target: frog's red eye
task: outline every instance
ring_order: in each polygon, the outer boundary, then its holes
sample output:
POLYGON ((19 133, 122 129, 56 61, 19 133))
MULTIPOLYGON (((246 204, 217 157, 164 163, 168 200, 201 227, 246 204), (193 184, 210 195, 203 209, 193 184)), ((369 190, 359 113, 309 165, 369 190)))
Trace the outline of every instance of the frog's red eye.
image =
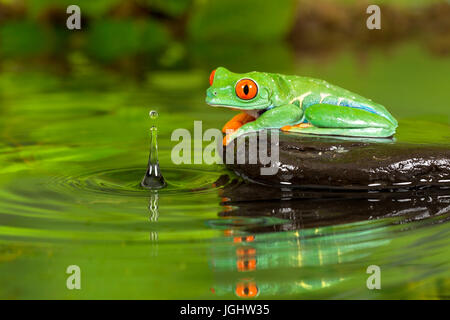
POLYGON ((252 99, 257 95, 258 89, 257 85, 253 80, 249 79, 243 79, 239 81, 238 81, 235 88, 236 94, 239 98, 246 100, 252 99))
POLYGON ((255 249, 251 247, 241 247, 242 248, 238 248, 236 251, 237 256, 252 256, 256 255, 256 249, 255 249))
POLYGON ((210 75, 209 80, 211 87, 213 84, 214 78, 216 70, 213 70, 210 75))
POLYGON ((235 243, 247 242, 251 242, 255 240, 255 237, 252 235, 248 235, 250 236, 234 237, 234 239, 233 239, 235 243))

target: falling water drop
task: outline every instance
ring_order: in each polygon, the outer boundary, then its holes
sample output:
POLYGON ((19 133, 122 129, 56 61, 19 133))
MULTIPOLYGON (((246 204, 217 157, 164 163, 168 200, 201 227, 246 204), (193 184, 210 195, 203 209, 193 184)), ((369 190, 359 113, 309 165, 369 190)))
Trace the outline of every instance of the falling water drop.
POLYGON ((150 130, 150 146, 148 162, 147 170, 145 175, 141 183, 141 187, 148 189, 159 189, 165 187, 166 183, 164 178, 160 170, 158 156, 157 133, 156 119, 159 117, 157 111, 150 111, 149 115, 153 122, 152 126, 150 130))
POLYGON ((158 117, 158 112, 155 110, 151 110, 149 113, 149 115, 152 120, 156 120, 158 117))

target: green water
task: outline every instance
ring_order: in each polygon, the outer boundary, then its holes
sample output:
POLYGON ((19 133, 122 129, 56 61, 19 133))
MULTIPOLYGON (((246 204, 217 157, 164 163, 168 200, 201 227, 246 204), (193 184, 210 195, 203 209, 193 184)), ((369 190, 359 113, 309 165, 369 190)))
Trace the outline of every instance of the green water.
MULTIPOLYGON (((219 213, 227 210, 221 204, 221 190, 227 187, 235 177, 220 165, 174 165, 169 155, 175 143, 169 139, 175 128, 186 128, 192 132, 194 120, 203 120, 203 130, 220 127, 234 114, 226 110, 209 107, 203 102, 209 74, 214 65, 222 64, 237 72, 252 69, 307 75, 322 78, 383 103, 400 121, 397 140, 418 143, 450 144, 448 75, 450 63, 447 57, 436 57, 414 44, 406 44, 387 51, 375 50, 361 54, 343 52, 327 58, 296 58, 285 48, 267 48, 267 54, 281 59, 258 59, 249 68, 249 56, 236 59, 218 50, 217 55, 201 64, 201 56, 187 69, 142 72, 139 76, 104 70, 75 54, 69 60, 72 71, 55 73, 38 68, 24 68, 12 62, 3 66, 0 81, 0 298, 16 299, 29 298, 77 298, 196 299, 236 298, 244 292, 257 292, 257 298, 307 299, 312 298, 449 298, 450 276, 449 203, 448 197, 436 198, 440 207, 434 215, 427 215, 427 206, 412 201, 409 213, 374 219, 369 217, 346 222, 290 228, 290 221, 271 217, 226 217, 219 213), (156 192, 140 189, 139 184, 145 171, 148 157, 150 119, 147 112, 154 109, 160 113, 158 122, 159 162, 168 186, 156 192), (381 290, 368 290, 366 268, 373 264, 381 266, 381 290), (81 267, 81 290, 68 290, 66 269, 70 264, 81 267)), ((340 211, 330 206, 322 213, 339 217, 340 211)))

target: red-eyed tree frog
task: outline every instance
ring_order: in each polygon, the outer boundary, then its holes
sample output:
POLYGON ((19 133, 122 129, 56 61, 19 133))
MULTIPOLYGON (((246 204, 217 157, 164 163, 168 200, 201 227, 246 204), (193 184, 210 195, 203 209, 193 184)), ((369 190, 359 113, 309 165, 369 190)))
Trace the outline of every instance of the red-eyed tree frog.
POLYGON ((385 138, 390 137, 395 133, 398 123, 385 107, 368 99, 322 80, 307 77, 259 72, 252 72, 240 74, 231 72, 225 68, 219 67, 210 74, 210 85, 206 93, 206 103, 212 106, 225 107, 242 111, 226 123, 222 130, 226 135, 224 139, 224 145, 242 135, 264 129, 279 128, 284 131, 297 132, 306 134, 321 135, 385 138))

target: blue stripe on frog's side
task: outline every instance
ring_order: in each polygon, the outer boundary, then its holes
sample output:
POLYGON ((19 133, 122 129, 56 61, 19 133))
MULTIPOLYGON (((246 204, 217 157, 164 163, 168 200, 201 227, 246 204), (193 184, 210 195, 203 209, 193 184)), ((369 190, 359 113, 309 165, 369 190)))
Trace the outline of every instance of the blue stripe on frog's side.
POLYGON ((319 95, 314 94, 310 94, 303 99, 302 103, 302 107, 306 110, 310 106, 322 103, 346 107, 354 108, 364 110, 371 113, 383 116, 385 115, 379 113, 371 107, 367 105, 362 104, 358 102, 350 100, 343 98, 338 98, 334 96, 326 96, 322 97, 319 95))
POLYGON ((360 105, 341 104, 339 105, 342 106, 353 108, 360 109, 370 112, 374 114, 381 115, 378 113, 374 110, 368 106, 360 105))
POLYGON ((341 99, 337 98, 333 96, 328 96, 330 97, 325 97, 321 102, 321 103, 325 103, 335 105, 354 108, 360 109, 376 114, 378 114, 373 108, 367 105, 364 105, 355 101, 346 99, 345 98, 341 99))

